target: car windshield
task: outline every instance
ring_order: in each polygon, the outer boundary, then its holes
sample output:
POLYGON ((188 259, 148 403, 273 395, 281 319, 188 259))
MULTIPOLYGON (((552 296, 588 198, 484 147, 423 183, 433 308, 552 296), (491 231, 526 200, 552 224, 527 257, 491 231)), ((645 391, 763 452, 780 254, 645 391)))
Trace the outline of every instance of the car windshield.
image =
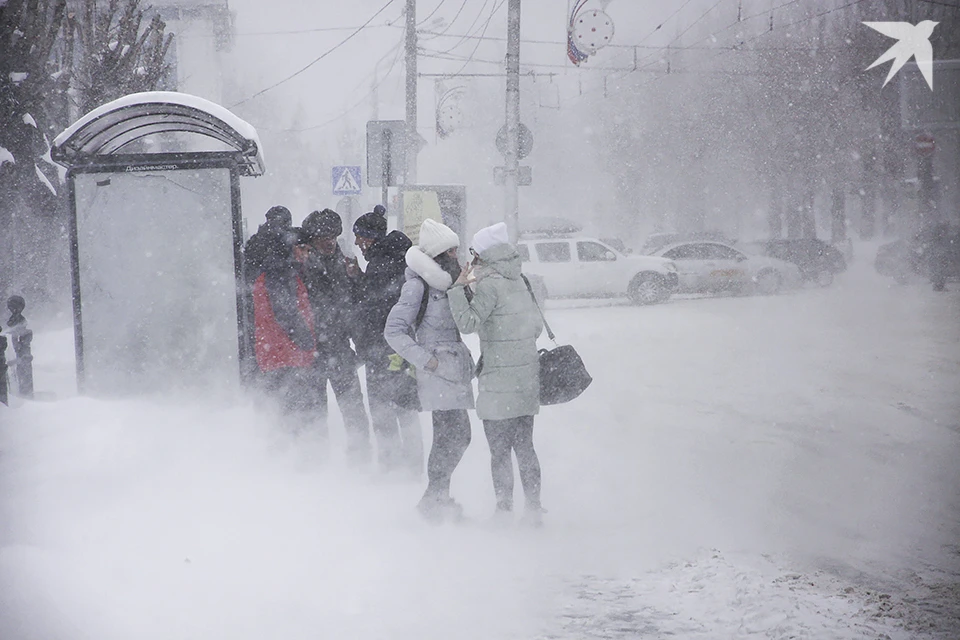
POLYGON ((766 247, 764 243, 760 242, 746 242, 742 243, 738 243, 735 247, 744 253, 753 256, 761 256, 766 255, 766 247))

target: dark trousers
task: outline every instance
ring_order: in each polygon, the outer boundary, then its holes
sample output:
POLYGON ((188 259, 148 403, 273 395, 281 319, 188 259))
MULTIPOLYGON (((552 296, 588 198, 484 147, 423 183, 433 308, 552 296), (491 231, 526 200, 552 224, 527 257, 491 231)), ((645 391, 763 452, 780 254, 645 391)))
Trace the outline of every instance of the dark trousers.
POLYGON ((468 412, 464 409, 456 410, 440 410, 432 412, 433 441, 428 460, 428 480, 427 495, 443 498, 449 497, 451 477, 471 441, 471 428, 468 412))
POLYGON ((419 477, 423 468, 423 445, 418 412, 401 408, 397 403, 398 384, 401 380, 400 376, 409 376, 404 372, 392 372, 377 363, 369 363, 365 363, 365 375, 372 427, 377 441, 379 463, 384 470, 401 468, 419 477))
POLYGON ((371 459, 371 447, 369 431, 369 422, 364 404, 359 377, 354 369, 348 369, 329 374, 317 373, 315 379, 315 388, 317 415, 324 424, 328 415, 327 381, 335 393, 338 406, 343 417, 347 443, 347 453, 349 461, 353 463, 365 463, 371 459))
POLYGON ((313 418, 318 408, 318 402, 315 390, 315 377, 311 368, 287 367, 260 373, 260 378, 263 387, 267 393, 278 401, 283 415, 291 417, 295 420, 305 422, 313 418))
POLYGON ((534 416, 523 416, 504 420, 483 420, 484 429, 491 453, 491 469, 498 510, 511 511, 513 506, 514 480, 512 452, 516 453, 521 482, 525 496, 527 509, 540 509, 541 470, 533 442, 534 416))

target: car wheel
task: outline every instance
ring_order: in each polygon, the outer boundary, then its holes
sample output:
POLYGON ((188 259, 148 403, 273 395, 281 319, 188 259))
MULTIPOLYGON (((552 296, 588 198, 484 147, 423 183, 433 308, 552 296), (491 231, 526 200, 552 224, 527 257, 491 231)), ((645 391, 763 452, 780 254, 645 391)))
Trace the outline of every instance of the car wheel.
POLYGON ((827 269, 823 269, 818 271, 814 279, 818 286, 823 287, 828 287, 833 283, 834 277, 833 272, 827 269))
POLYGON ((757 291, 762 295, 772 295, 776 294, 780 291, 782 280, 780 275, 776 270, 769 269, 763 271, 757 275, 756 284, 757 291))
POLYGON ((662 278, 654 274, 641 274, 634 278, 630 285, 628 292, 628 296, 634 304, 643 305, 647 305, 659 303, 665 301, 669 296, 669 292, 662 278))

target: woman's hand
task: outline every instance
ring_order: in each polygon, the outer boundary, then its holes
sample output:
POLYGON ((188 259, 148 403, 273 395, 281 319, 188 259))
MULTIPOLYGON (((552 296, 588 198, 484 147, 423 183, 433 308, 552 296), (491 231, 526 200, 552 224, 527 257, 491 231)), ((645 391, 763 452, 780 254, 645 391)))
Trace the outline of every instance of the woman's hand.
POLYGON ((438 368, 439 362, 436 356, 433 356, 428 362, 425 366, 425 370, 433 372, 438 368))
POLYGON ((457 279, 454 284, 461 286, 467 286, 477 281, 474 272, 474 267, 472 263, 467 263, 462 269, 460 275, 457 279))
POLYGON ((345 257, 345 264, 347 275, 352 278, 356 278, 362 273, 359 266, 357 258, 353 257, 354 258, 345 257))

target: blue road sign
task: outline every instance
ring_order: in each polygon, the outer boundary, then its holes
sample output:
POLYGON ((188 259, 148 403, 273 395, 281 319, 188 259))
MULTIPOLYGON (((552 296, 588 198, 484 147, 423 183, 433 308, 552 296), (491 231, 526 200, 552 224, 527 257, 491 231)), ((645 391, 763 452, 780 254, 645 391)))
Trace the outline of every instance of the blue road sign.
POLYGON ((333 195, 358 195, 362 193, 361 166, 334 166, 332 170, 333 195))

